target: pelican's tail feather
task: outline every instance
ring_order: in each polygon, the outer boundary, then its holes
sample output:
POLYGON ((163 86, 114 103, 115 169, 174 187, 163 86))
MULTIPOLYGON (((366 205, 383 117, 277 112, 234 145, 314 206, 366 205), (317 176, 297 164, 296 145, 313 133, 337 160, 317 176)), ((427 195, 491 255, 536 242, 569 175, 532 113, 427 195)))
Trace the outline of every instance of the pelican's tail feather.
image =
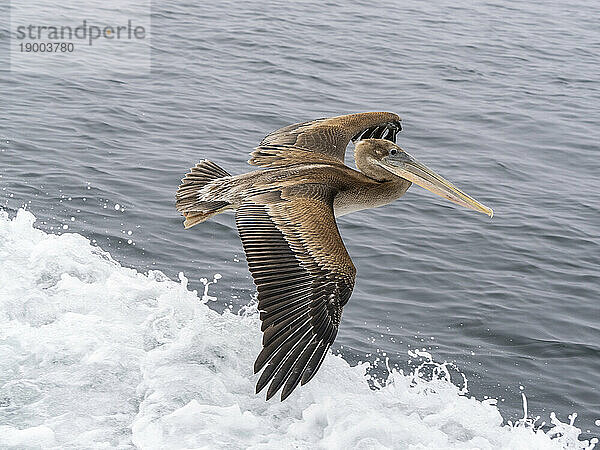
POLYGON ((185 219, 184 224, 185 228, 189 228, 229 208, 230 203, 218 198, 214 198, 209 189, 203 189, 216 180, 231 176, 227 172, 216 164, 208 160, 203 160, 190 170, 183 179, 176 194, 176 208, 184 215, 185 219))

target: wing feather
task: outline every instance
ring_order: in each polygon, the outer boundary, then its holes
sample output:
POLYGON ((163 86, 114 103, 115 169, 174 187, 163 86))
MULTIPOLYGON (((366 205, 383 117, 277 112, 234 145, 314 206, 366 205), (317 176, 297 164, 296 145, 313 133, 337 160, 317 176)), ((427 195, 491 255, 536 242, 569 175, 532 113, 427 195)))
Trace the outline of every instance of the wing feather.
POLYGON ((326 185, 312 186, 308 189, 281 189, 281 195, 269 197, 277 200, 270 203, 249 200, 237 209, 236 223, 257 289, 263 334, 263 348, 255 362, 255 372, 263 371, 257 383, 257 393, 268 385, 267 400, 282 388, 281 399, 285 399, 300 384, 305 384, 314 376, 336 336, 343 308, 350 296, 354 285, 355 269, 339 234, 333 211, 334 190, 326 185))
POLYGON ((309 360, 313 354, 318 345, 318 342, 314 337, 310 344, 305 347, 301 355, 297 359, 294 365, 291 369, 290 374, 283 388, 281 398, 283 400, 289 396, 299 383, 309 360))
POLYGON ((289 125, 273 132, 266 136, 251 155, 250 164, 266 167, 278 167, 302 163, 309 161, 343 163, 346 149, 350 141, 371 138, 387 139, 395 142, 397 133, 401 130, 401 120, 397 114, 386 112, 367 112, 320 119, 289 125))

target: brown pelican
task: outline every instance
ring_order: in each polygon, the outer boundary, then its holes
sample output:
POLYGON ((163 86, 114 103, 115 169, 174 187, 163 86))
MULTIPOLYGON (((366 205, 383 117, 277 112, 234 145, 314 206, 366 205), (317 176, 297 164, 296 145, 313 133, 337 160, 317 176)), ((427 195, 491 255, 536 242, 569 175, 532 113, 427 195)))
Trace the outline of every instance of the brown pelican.
POLYGON ((250 164, 264 168, 234 177, 211 161, 201 161, 183 178, 176 195, 176 207, 185 217, 184 227, 188 228, 228 209, 236 209, 236 223, 258 293, 258 302, 262 323, 263 347, 254 364, 255 373, 264 368, 255 388, 258 394, 268 383, 267 400, 283 387, 281 401, 288 397, 300 382, 303 386, 313 378, 336 336, 344 305, 348 302, 353 289, 356 270, 341 238, 335 218, 356 211, 385 205, 400 197, 415 183, 455 203, 492 216, 493 211, 466 194, 418 161, 395 144, 396 133, 401 130, 400 118, 394 113, 370 112, 322 119, 290 125, 268 134, 251 155, 250 164), (354 157, 358 171, 344 164, 345 150, 351 140, 355 142, 354 157))

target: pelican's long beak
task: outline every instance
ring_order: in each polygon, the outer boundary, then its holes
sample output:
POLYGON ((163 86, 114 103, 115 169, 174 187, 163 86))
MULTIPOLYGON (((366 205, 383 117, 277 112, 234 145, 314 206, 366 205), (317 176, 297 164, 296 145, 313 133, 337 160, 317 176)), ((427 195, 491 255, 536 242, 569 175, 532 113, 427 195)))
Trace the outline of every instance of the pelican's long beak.
POLYGON ((396 155, 392 155, 385 157, 380 165, 389 171, 453 202, 459 205, 487 214, 490 218, 493 217, 493 210, 479 202, 465 193, 407 153, 399 149, 396 155))

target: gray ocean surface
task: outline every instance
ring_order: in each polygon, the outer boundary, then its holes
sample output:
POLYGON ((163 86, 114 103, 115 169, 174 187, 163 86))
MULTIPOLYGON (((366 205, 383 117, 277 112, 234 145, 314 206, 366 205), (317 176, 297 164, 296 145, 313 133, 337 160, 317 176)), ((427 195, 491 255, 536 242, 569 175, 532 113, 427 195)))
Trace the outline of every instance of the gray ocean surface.
POLYGON ((37 227, 53 233, 78 232, 91 239, 124 265, 142 270, 159 269, 174 279, 182 270, 197 289, 201 277, 223 276, 211 293, 219 297, 213 308, 246 305, 255 293, 231 213, 222 215, 185 232, 174 205, 174 193, 184 172, 202 158, 210 158, 234 175, 250 170, 247 153, 270 131, 294 122, 360 111, 394 111, 403 118, 404 131, 398 135, 398 145, 496 211, 494 219, 463 209, 414 185, 403 198, 385 207, 340 217, 340 230, 359 274, 334 347, 350 362, 372 361, 374 375, 385 376, 385 357, 393 367, 410 368, 408 349, 425 348, 439 361, 452 361, 469 379, 469 391, 478 398, 495 397, 506 421, 522 417, 521 391, 527 395, 530 413, 547 421, 552 410, 565 422, 568 414, 578 412, 576 424, 589 436, 599 435, 600 403, 600 147, 600 3, 592 1, 558 2, 377 2, 231 2, 193 2, 168 0, 154 3, 152 13, 152 72, 138 76, 103 73, 66 78, 40 67, 38 74, 24 75, 0 70, 0 206, 13 214, 24 205, 38 217, 37 227))

